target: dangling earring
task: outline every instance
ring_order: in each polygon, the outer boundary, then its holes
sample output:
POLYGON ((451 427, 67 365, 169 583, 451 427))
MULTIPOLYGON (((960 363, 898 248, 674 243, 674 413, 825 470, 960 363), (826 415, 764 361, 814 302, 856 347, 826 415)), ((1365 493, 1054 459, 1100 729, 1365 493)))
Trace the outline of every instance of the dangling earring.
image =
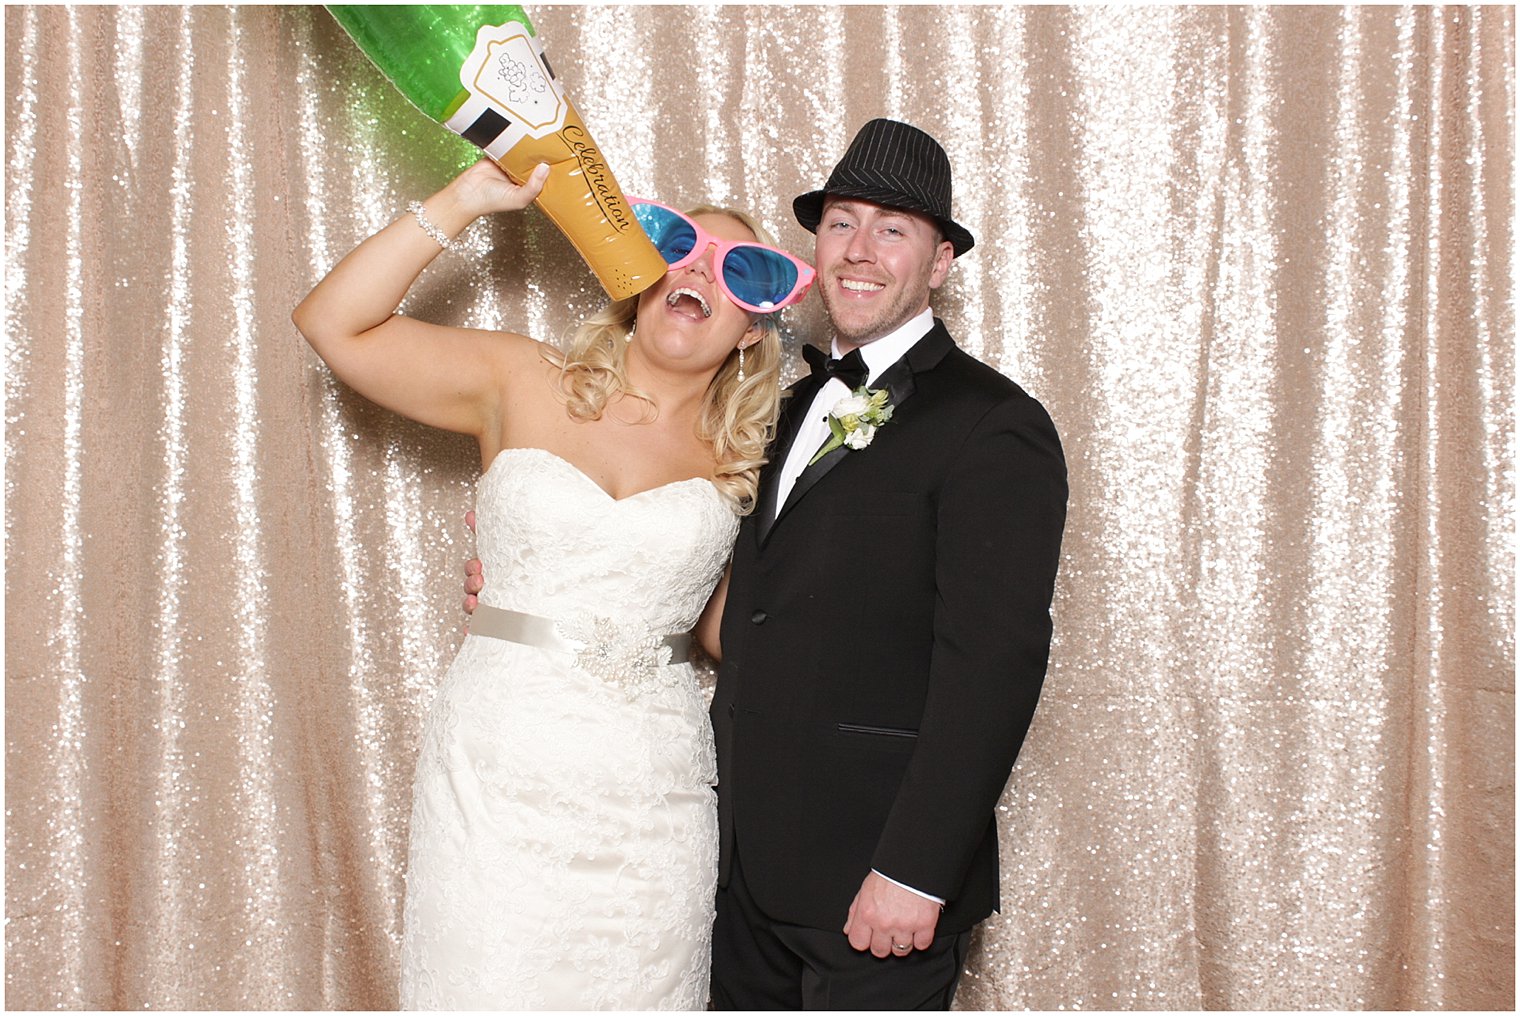
POLYGON ((634 339, 637 323, 635 318, 630 324, 629 328, 624 337, 625 343, 632 343, 634 339))
POLYGON ((738 350, 738 381, 742 384, 745 380, 745 369, 744 365, 745 355, 745 347, 740 346, 738 350))

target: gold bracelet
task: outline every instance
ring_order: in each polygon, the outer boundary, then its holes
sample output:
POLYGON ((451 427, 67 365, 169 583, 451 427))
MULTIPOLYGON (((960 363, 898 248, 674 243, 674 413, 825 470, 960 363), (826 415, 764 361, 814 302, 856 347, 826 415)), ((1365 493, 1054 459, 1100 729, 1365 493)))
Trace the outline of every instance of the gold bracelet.
POLYGON ((414 215, 421 229, 445 251, 453 251, 457 245, 456 241, 452 240, 436 225, 427 218, 421 202, 414 200, 407 205, 407 209, 414 215))

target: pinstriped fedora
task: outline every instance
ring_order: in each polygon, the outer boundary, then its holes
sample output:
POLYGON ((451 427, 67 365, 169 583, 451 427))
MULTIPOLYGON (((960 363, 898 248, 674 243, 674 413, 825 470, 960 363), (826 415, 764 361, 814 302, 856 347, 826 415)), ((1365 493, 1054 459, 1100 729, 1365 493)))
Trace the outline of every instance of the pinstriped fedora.
POLYGON ((955 258, 967 252, 975 245, 973 235, 951 218, 951 168, 946 152, 932 136, 906 123, 878 117, 862 127, 823 188, 794 198, 793 207, 798 222, 810 232, 816 232, 826 195, 860 199, 887 206, 921 212, 935 219, 953 246, 955 258))

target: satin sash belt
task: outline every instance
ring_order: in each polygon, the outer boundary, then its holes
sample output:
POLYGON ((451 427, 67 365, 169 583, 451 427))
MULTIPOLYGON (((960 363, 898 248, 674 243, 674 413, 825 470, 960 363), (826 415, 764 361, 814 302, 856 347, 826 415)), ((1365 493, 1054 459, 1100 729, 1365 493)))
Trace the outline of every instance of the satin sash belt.
MULTIPOLYGON (((518 643, 546 650, 564 652, 574 655, 583 653, 587 647, 586 643, 566 638, 560 633, 559 625, 551 619, 518 611, 477 605, 469 624, 469 633, 518 643)), ((654 644, 670 647, 671 653, 669 663, 673 664, 689 662, 693 637, 689 632, 652 638, 654 644)))

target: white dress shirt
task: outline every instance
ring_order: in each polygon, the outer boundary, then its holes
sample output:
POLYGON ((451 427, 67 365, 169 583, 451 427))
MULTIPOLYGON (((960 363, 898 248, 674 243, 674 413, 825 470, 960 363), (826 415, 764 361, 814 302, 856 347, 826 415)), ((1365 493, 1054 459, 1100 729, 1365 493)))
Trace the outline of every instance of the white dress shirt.
MULTIPOLYGON (((837 378, 830 378, 817 392, 785 460, 777 487, 777 500, 771 508, 773 518, 779 513, 798 477, 829 436, 828 413, 837 402, 851 394, 848 386, 837 378)), ((927 306, 923 311, 887 335, 858 348, 869 372, 866 383, 868 387, 933 327, 933 312, 927 306)), ((837 338, 831 345, 831 355, 839 357, 837 338)))
MULTIPOLYGON (((830 378, 817 392, 786 458, 777 487, 777 499, 772 508, 773 517, 779 513, 798 477, 831 433, 826 418, 835 403, 851 394, 847 384, 836 378, 830 378)), ((932 310, 926 309, 887 335, 858 347, 868 370, 867 387, 871 386, 882 373, 899 359, 934 327, 932 310)), ((944 900, 897 881, 876 870, 871 870, 890 883, 943 906, 944 900)), ((840 357, 837 339, 831 345, 831 356, 840 357)))

